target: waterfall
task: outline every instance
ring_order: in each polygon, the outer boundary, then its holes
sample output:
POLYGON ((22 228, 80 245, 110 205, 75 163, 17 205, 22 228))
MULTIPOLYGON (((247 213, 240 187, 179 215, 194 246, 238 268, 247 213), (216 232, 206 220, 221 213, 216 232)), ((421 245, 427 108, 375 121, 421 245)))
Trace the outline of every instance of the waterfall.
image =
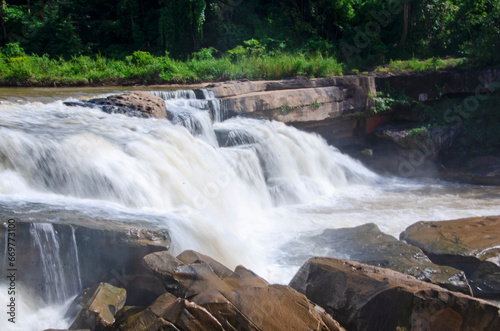
POLYGON ((71 244, 74 249, 75 262, 76 268, 76 276, 78 283, 78 285, 77 283, 79 289, 83 288, 82 284, 80 268, 80 263, 79 259, 77 241, 76 243, 75 228, 71 226, 71 244))
MULTIPOLYGON (((75 257, 77 250, 75 241, 70 241, 70 249, 67 251, 60 246, 65 244, 65 239, 57 234, 52 224, 43 223, 35 224, 31 224, 30 232, 36 251, 40 253, 41 269, 41 284, 44 284, 41 289, 42 293, 42 299, 49 304, 58 303, 62 303, 79 292, 81 289, 81 281, 78 273, 74 275, 75 269, 75 257)), ((78 261, 76 264, 78 271, 78 261)))
MULTIPOLYGON (((243 118, 227 118, 227 111, 209 90, 153 91, 167 104, 168 119, 136 118, 118 114, 106 114, 98 109, 65 106, 62 101, 11 103, 0 103, 0 201, 14 209, 23 203, 42 205, 51 210, 76 210, 99 223, 99 215, 105 213, 108 220, 121 223, 145 222, 170 232, 174 255, 186 249, 195 249, 216 259, 230 268, 243 264, 271 282, 287 283, 307 257, 316 253, 304 238, 319 234, 326 228, 351 227, 374 221, 383 231, 396 236, 406 227, 417 221, 500 214, 500 193, 497 188, 446 185, 440 182, 431 184, 380 177, 327 143, 318 135, 306 133, 278 122, 243 118)), ((74 231, 59 233, 55 224, 34 224, 30 232, 39 263, 37 267, 46 284, 39 296, 52 307, 77 293, 81 288, 79 256, 83 256, 84 246, 79 246, 74 231)), ((37 330, 38 318, 15 330, 37 330)), ((5 284, 0 282, 0 299, 6 300, 5 284)), ((62 322, 45 326, 64 329, 67 325, 62 322)), ((33 307, 26 312, 40 311, 33 307)))

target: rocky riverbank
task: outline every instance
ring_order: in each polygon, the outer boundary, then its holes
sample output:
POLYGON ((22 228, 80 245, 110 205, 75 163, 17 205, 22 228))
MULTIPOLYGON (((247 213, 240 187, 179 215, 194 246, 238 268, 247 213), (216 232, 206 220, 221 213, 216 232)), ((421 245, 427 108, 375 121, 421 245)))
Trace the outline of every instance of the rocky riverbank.
MULTIPOLYGON (((30 205, 28 215, 17 209, 17 233, 24 246, 31 248, 18 253, 18 265, 23 268, 35 268, 29 273, 23 273, 18 281, 35 292, 48 285, 39 270, 43 270, 43 259, 50 255, 49 243, 45 243, 44 254, 38 251, 40 234, 53 229, 60 248, 69 254, 62 262, 66 268, 71 261, 82 277, 80 281, 86 289, 75 299, 66 316, 71 325, 70 329, 107 330, 143 330, 162 329, 235 330, 240 329, 263 330, 333 330, 440 329, 445 326, 452 330, 496 330, 500 325, 499 307, 468 295, 499 299, 500 269, 500 216, 482 217, 440 222, 418 222, 401 233, 401 241, 383 233, 373 224, 347 229, 330 229, 310 240, 326 249, 325 256, 310 259, 302 266, 288 286, 271 284, 243 266, 231 270, 208 256, 188 250, 175 257, 168 250, 170 240, 168 232, 153 229, 136 224, 132 227, 115 224, 103 229, 93 229, 97 221, 102 225, 104 221, 82 217, 74 212, 35 212, 30 205), (70 253, 77 250, 77 265, 70 253)), ((0 240, 4 238, 6 229, 1 227, 0 240)))

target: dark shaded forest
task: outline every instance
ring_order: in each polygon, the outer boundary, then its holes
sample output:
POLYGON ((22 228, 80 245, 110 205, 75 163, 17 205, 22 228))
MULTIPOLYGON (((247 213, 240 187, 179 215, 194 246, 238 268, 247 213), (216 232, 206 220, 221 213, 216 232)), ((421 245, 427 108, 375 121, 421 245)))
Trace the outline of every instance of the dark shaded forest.
POLYGON ((19 43, 26 53, 67 58, 82 55, 90 56, 98 54, 109 58, 122 59, 136 51, 142 51, 161 56, 167 55, 174 59, 187 60, 195 52, 212 56, 250 52, 271 54, 286 53, 319 54, 362 65, 377 65, 395 59, 442 57, 464 57, 476 64, 482 65, 498 63, 500 56, 500 0, 494 0, 365 0, 316 0, 312 1, 294 0, 266 1, 258 0, 22 0, 2 0, 1 15, 2 30, 0 34, 2 44, 19 43))

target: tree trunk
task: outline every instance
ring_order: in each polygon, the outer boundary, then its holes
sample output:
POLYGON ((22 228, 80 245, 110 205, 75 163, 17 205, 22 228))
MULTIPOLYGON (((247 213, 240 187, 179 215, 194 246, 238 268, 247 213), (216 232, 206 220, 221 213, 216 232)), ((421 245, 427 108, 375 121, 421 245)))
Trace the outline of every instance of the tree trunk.
POLYGON ((401 40, 400 44, 402 48, 406 42, 407 37, 408 33, 408 29, 409 13, 409 2, 405 2, 404 5, 404 15, 403 28, 401 40))
POLYGON ((6 3, 5 0, 2 0, 1 4, 0 13, 0 17, 3 33, 3 38, 6 43, 7 43, 8 39, 7 31, 6 28, 4 15, 5 11, 5 7, 6 3))

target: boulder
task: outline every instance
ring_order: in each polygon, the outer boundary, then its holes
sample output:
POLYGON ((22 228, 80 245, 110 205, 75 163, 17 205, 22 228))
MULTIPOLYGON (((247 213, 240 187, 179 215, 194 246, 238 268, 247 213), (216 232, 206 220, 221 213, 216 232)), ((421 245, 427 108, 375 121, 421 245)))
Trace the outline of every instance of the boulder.
POLYGON ((74 300, 68 311, 67 316, 71 316, 77 311, 76 317, 70 327, 71 330, 79 329, 104 330, 114 324, 116 312, 124 307, 127 295, 125 289, 119 288, 106 283, 101 283, 85 290, 74 300))
MULTIPOLYGON (((145 264, 151 268, 152 272, 165 281, 169 281, 173 278, 177 284, 176 294, 180 298, 175 298, 169 295, 165 295, 161 302, 157 302, 139 314, 121 321, 120 325, 129 327, 132 319, 137 319, 134 325, 151 325, 165 321, 179 327, 182 320, 183 313, 178 313, 171 315, 163 312, 166 306, 175 308, 177 312, 201 307, 217 321, 224 330, 287 330, 291 329, 302 330, 344 330, 341 326, 322 309, 314 304, 301 294, 287 286, 279 285, 271 285, 250 270, 240 266, 233 271, 211 258, 207 256, 194 251, 185 251, 175 258, 164 252, 150 254, 144 258, 145 264)), ((212 321, 210 317, 199 312, 202 320, 212 321)), ((148 330, 147 326, 143 329, 137 328, 133 330, 148 330)), ((196 329, 196 324, 189 327, 196 329)))
POLYGON ((474 295, 486 297, 500 297, 500 216, 490 216, 488 217, 475 217, 448 221, 426 222, 418 222, 410 226, 400 235, 400 239, 421 248, 434 263, 452 266, 459 269, 464 270, 470 282, 474 295))
POLYGON ((452 292, 435 285, 423 282, 412 277, 389 269, 385 269, 350 261, 330 258, 312 258, 302 266, 290 283, 291 287, 304 294, 310 299, 322 307, 350 330, 496 330, 500 328, 499 308, 485 301, 456 292, 452 292))
POLYGON ((324 256, 329 257, 346 259, 379 267, 387 268, 416 277, 417 279, 439 285, 450 290, 471 294, 464 272, 451 267, 445 267, 432 263, 426 255, 419 248, 407 244, 395 238, 380 231, 377 225, 370 223, 353 228, 335 229, 327 229, 320 235, 312 237, 311 241, 316 246, 326 249, 324 256))
POLYGON ((173 275, 174 275, 177 267, 185 264, 180 261, 172 255, 167 251, 160 251, 162 252, 157 252, 146 255, 143 259, 145 265, 152 271, 154 275, 158 277, 160 280, 169 282, 174 281, 173 275))
POLYGON ((178 298, 168 292, 158 298, 153 304, 143 311, 132 315, 120 323, 115 324, 115 329, 120 330, 179 330, 224 330, 221 324, 205 309, 195 304, 184 299, 178 298))
POLYGON ((154 117, 162 119, 167 117, 167 111, 165 101, 161 98, 145 91, 135 91, 129 93, 110 96, 106 98, 98 98, 87 101, 71 102, 65 102, 65 105, 72 106, 100 107, 105 113, 115 113, 124 114, 137 117, 154 117))

